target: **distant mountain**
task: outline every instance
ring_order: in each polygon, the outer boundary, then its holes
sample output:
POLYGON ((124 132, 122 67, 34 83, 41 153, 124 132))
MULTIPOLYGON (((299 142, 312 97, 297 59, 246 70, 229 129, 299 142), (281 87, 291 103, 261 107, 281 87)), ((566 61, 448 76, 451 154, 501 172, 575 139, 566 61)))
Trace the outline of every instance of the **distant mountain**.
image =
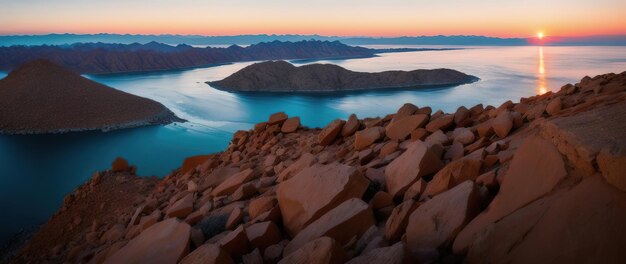
POLYGON ((449 69, 420 70, 408 71, 388 71, 376 73, 354 72, 336 65, 328 64, 313 64, 297 67, 285 61, 269 61, 253 64, 242 69, 228 77, 219 81, 207 82, 212 86, 219 89, 229 91, 262 92, 315 92, 338 91, 348 91, 372 89, 401 88, 413 88, 463 84, 476 81, 476 77, 449 69))
POLYGON ((351 46, 343 44, 337 41, 310 41, 288 42, 272 41, 274 42, 265 42, 244 47, 233 45, 227 48, 196 48, 186 45, 172 46, 154 42, 143 44, 114 44, 96 43, 78 44, 59 46, 22 46, 0 47, 0 70, 9 70, 28 61, 36 59, 46 59, 73 70, 83 73, 107 73, 149 71, 178 69, 196 67, 240 61, 267 60, 302 59, 351 58, 370 57, 376 54, 377 50, 351 46))
MULTIPOLYGON (((209 45, 249 45, 262 42, 281 41, 289 41, 294 42, 306 40, 339 41, 351 45, 371 45, 375 44, 414 45, 535 45, 536 39, 532 38, 502 38, 483 36, 468 36, 464 35, 446 36, 415 36, 393 37, 356 37, 334 36, 306 35, 269 35, 263 34, 251 35, 215 36, 187 35, 142 35, 120 34, 49 34, 45 35, 18 35, 0 36, 0 46, 25 45, 65 45, 90 42, 117 43, 124 44, 157 42, 175 45, 179 44, 198 45, 204 46, 209 45)), ((606 46, 617 45, 626 45, 626 35, 608 36, 564 37, 550 37, 548 41, 543 41, 543 45, 602 45, 606 46)))
POLYGON ((71 131, 94 130, 107 130, 184 121, 175 116, 171 111, 158 102, 126 93, 85 78, 76 73, 45 60, 37 60, 23 65, 9 73, 7 77, 0 80, 0 133, 19 134, 46 133, 61 133, 71 131))

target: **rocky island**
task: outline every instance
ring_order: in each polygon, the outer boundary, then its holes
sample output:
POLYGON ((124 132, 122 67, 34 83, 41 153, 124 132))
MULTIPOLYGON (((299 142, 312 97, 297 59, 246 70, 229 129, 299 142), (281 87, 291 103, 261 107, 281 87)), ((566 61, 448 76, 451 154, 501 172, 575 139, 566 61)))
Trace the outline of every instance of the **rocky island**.
POLYGON ((478 78, 455 70, 447 69, 418 70, 408 71, 388 71, 376 73, 357 72, 351 71, 336 65, 328 64, 310 64, 297 67, 285 61, 267 61, 250 65, 234 73, 223 80, 206 82, 211 86, 221 90, 239 92, 318 92, 349 91, 379 89, 410 88, 445 86, 450 86, 468 83, 478 80, 478 78))
POLYGON ((430 107, 405 104, 396 112, 383 117, 363 118, 352 115, 346 120, 337 119, 321 130, 302 127, 299 118, 276 113, 250 130, 236 132, 229 147, 223 152, 189 158, 177 169, 162 179, 138 177, 124 159, 117 159, 110 170, 95 173, 91 179, 66 197, 62 206, 12 261, 18 263, 293 263, 623 263, 626 258, 626 173, 626 77, 625 73, 583 78, 580 83, 564 85, 558 92, 523 98, 517 103, 508 101, 499 106, 460 107, 453 113, 434 111, 430 107))
POLYGON ((85 78, 70 70, 66 69, 46 60, 35 60, 19 67, 12 71, 4 78, 0 80, 0 133, 13 134, 26 134, 59 133, 74 131, 97 130, 109 131, 108 130, 185 121, 175 116, 169 109, 158 102, 120 91, 85 78))

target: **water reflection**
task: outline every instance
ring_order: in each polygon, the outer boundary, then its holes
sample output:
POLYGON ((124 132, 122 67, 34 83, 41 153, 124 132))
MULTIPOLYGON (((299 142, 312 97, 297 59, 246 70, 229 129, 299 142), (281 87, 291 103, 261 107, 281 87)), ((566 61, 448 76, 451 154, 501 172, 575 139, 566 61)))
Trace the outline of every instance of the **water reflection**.
POLYGON ((542 94, 546 93, 548 91, 547 87, 546 74, 545 70, 544 57, 543 48, 541 45, 539 48, 539 60, 538 75, 538 79, 537 94, 541 95, 542 94))

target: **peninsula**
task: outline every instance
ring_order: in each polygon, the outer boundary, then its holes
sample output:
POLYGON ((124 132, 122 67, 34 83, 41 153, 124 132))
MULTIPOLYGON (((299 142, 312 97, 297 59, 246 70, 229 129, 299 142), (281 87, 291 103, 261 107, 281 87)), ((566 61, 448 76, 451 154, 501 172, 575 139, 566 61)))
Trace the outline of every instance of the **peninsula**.
POLYGON ((354 72, 333 64, 311 64, 297 67, 285 61, 269 61, 252 64, 219 81, 207 82, 211 86, 221 90, 239 92, 319 92, 350 91, 376 89, 411 88, 418 88, 440 86, 450 86, 468 83, 478 80, 478 78, 455 70, 447 69, 418 70, 408 71, 389 71, 374 73, 354 72))
POLYGON ((152 100, 129 94, 87 79, 72 71, 59 66, 47 60, 36 60, 25 64, 12 71, 4 78, 0 80, 0 133, 19 134, 61 133, 73 131, 100 130, 104 131, 148 125, 165 124, 184 121, 176 116, 162 104, 152 100))

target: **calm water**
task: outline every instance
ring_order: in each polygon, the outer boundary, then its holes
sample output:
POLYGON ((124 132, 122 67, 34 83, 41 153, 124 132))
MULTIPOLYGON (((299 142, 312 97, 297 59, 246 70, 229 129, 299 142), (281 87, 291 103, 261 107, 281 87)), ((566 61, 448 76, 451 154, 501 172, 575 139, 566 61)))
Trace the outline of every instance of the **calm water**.
MULTIPOLYGON (((482 78, 478 82, 461 86, 415 91, 391 91, 309 95, 295 94, 234 94, 213 89, 203 82, 223 78, 249 64, 241 63, 210 68, 142 74, 104 75, 88 77, 118 89, 159 101, 190 122, 162 127, 150 127, 102 133, 97 132, 39 136, 0 136, 0 210, 3 216, 0 220, 0 241, 21 228, 42 223, 59 207, 65 194, 89 178, 94 171, 106 169, 116 156, 123 156, 138 167, 138 174, 163 176, 180 165, 184 157, 220 151, 226 147, 233 132, 239 129, 250 129, 254 123, 265 121, 272 112, 283 111, 292 116, 299 116, 305 125, 320 128, 336 118, 345 118, 353 112, 362 117, 382 116, 394 112, 407 101, 422 107, 426 105, 449 112, 461 105, 470 106, 480 103, 498 105, 509 99, 517 100, 521 97, 557 90, 565 83, 576 82, 585 76, 626 70, 626 47, 472 47, 464 50, 400 53, 390 53, 374 58, 347 60, 321 61, 327 63, 334 63, 355 71, 409 70, 423 68, 452 68, 482 78)), ((312 62, 295 62, 299 64, 312 62)))

